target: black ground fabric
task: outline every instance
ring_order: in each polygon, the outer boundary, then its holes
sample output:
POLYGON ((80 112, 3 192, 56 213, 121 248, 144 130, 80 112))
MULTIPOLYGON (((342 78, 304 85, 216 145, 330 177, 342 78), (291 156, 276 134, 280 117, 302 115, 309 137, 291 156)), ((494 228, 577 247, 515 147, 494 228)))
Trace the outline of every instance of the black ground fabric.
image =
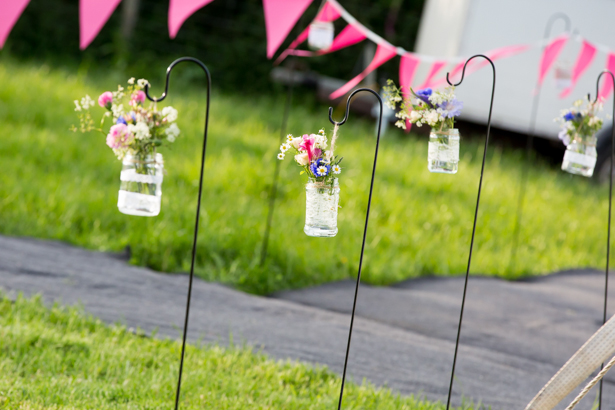
MULTIPOLYGON (((601 325, 605 274, 594 270, 575 270, 524 281, 511 282, 476 276, 470 278, 454 391, 453 404, 460 405, 463 399, 479 402, 494 409, 522 409, 566 361, 601 325)), ((148 333, 158 329, 157 337, 181 338, 188 275, 169 275, 130 265, 115 255, 85 250, 57 242, 0 236, 0 288, 10 296, 42 294, 46 303, 81 304, 86 311, 110 323, 120 322, 148 333)), ((419 394, 431 400, 446 400, 463 286, 463 277, 411 279, 391 287, 361 286, 349 362, 349 374, 356 383, 366 380, 405 394, 419 394)), ((195 280, 189 330, 190 340, 228 344, 231 337, 235 344, 245 343, 277 359, 289 359, 327 366, 338 374, 342 371, 355 282, 348 280, 302 290, 283 292, 267 297, 249 295, 218 284, 195 280)), ((615 371, 606 377, 604 409, 615 409, 615 375, 615 371)), ((596 395, 593 390, 576 409, 589 409, 596 395)), ((615 311, 615 300, 610 300, 610 315, 615 311)), ((573 395, 557 408, 564 409, 573 395)))

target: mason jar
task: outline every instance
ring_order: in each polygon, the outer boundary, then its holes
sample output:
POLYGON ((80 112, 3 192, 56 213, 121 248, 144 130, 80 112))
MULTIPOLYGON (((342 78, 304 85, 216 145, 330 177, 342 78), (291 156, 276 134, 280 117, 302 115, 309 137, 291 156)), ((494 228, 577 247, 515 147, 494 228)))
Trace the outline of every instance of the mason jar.
POLYGON ((574 174, 581 175, 587 177, 592 177, 597 159, 596 140, 595 136, 584 142, 573 142, 568 145, 562 163, 562 170, 574 174))
POLYGON ((339 183, 337 178, 333 179, 333 184, 325 184, 314 179, 310 178, 306 186, 306 217, 304 231, 308 236, 317 237, 333 237, 338 233, 337 223, 337 219, 339 203, 339 191, 340 193, 339 183))
POLYGON ((125 214, 139 216, 156 216, 160 213, 162 192, 161 187, 163 179, 163 159, 162 155, 158 153, 141 156, 134 156, 127 153, 122 162, 123 165, 120 177, 120 188, 118 198, 118 207, 119 211, 125 214))
POLYGON ((450 129, 436 130, 432 129, 430 133, 428 149, 428 168, 431 173, 443 173, 454 174, 458 172, 459 152, 459 143, 460 139, 458 129, 450 129))

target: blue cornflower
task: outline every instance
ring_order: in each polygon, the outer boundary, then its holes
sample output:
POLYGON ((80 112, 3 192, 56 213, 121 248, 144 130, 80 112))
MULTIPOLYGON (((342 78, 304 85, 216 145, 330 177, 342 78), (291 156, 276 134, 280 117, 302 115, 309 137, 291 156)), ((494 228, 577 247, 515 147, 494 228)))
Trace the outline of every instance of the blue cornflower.
POLYGON ((573 112, 569 112, 567 113, 562 117, 567 121, 573 121, 574 119, 574 114, 571 113, 573 112))
POLYGON ((460 115, 461 111, 463 107, 463 102, 454 98, 450 101, 446 101, 438 106, 439 110, 443 117, 448 118, 452 118, 460 115))
POLYGON ((121 117, 117 117, 119 118, 117 119, 116 124, 122 124, 127 125, 127 123, 124 117, 123 116, 119 116, 121 117))
POLYGON ((430 104, 429 99, 433 92, 431 88, 425 88, 427 89, 419 90, 415 93, 418 98, 431 106, 431 102, 430 104))
POLYGON ((136 123, 136 115, 134 111, 131 111, 129 115, 131 116, 133 122, 136 123))
POLYGON ((323 177, 329 174, 330 170, 330 165, 325 164, 323 160, 322 159, 318 159, 318 160, 311 164, 310 166, 310 170, 315 177, 323 177))

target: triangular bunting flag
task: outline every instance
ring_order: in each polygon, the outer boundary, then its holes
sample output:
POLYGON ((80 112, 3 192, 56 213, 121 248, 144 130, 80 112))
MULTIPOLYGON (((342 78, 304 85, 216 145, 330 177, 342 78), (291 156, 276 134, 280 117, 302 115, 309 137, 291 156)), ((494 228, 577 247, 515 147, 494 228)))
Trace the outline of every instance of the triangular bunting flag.
POLYGON ((83 50, 92 42, 109 18, 120 2, 122 0, 80 0, 79 16, 80 20, 80 49, 83 50))
MULTIPOLYGON (((613 84, 612 80, 610 76, 606 76, 602 87, 599 93, 599 98, 606 98, 613 90, 613 84)), ((610 53, 608 56, 606 69, 615 74, 615 53, 610 53)))
POLYGON ((572 72, 571 81, 570 86, 565 89, 560 93, 559 97, 564 98, 570 94, 577 82, 580 77, 583 73, 589 66, 593 60, 595 56, 597 49, 591 44, 584 40, 582 47, 572 72))
POLYGON ((174 39, 185 20, 201 8, 212 2, 214 0, 170 0, 169 6, 168 25, 169 34, 170 38, 174 39))
MULTIPOLYGON (((412 86, 412 82, 417 68, 420 62, 420 60, 412 55, 413 54, 407 53, 409 54, 404 54, 401 58, 399 76, 402 93, 405 99, 411 99, 411 93, 410 89, 412 86)), ((408 119, 406 119, 406 132, 410 131, 412 125, 408 119)))
POLYGON ((10 32, 20 16, 28 4, 29 0, 4 0, 0 2, 0 49, 2 48, 10 32))
POLYGON ((538 82, 539 86, 541 85, 547 72, 555 61, 562 49, 568 39, 568 34, 564 34, 557 37, 546 46, 543 52, 539 66, 539 77, 538 82))
POLYGON ((372 71, 392 58, 397 54, 396 48, 389 44, 379 44, 374 57, 370 64, 365 69, 362 73, 358 75, 343 86, 330 95, 330 99, 335 99, 344 95, 357 85, 372 71))
POLYGON ((263 5, 265 17, 265 21, 267 36, 267 57, 272 58, 275 53, 305 10, 311 4, 312 0, 263 0, 263 5))

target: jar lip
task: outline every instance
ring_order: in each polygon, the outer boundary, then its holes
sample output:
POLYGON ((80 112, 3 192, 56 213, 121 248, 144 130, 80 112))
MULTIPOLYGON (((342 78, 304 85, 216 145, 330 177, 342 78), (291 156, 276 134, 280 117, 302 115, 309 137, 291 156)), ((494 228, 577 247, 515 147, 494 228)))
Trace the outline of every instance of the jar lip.
POLYGON ((163 158, 162 154, 158 153, 147 154, 144 160, 135 160, 136 156, 129 152, 124 155, 123 162, 132 163, 155 164, 163 164, 163 158))
POLYGON ((447 135, 453 137, 459 137, 459 130, 456 128, 452 128, 440 130, 435 130, 432 128, 430 132, 431 134, 442 135, 447 135))

